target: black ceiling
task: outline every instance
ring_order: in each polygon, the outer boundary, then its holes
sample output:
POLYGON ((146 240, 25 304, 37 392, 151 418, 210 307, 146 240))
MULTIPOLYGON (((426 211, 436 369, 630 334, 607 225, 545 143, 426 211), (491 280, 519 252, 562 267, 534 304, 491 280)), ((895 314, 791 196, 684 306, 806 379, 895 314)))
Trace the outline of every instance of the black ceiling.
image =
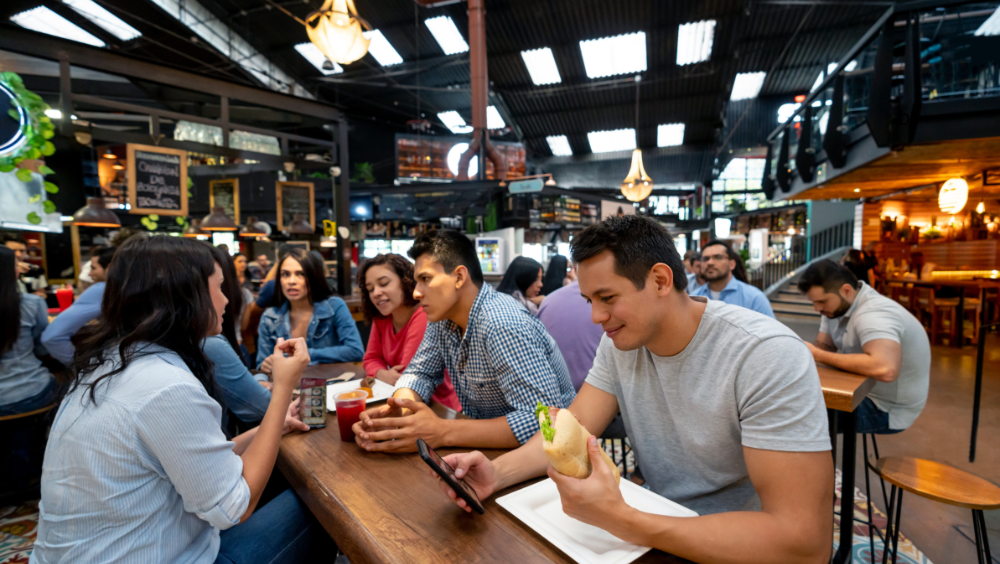
MULTIPOLYGON (((591 155, 586 132, 635 127, 635 87, 631 75, 594 79, 586 78, 579 47, 580 41, 644 30, 647 38, 647 68, 641 84, 639 147, 655 149, 647 156, 646 167, 656 183, 707 182, 731 150, 759 146, 776 123, 775 108, 797 94, 807 92, 825 65, 842 57, 886 8, 885 2, 842 0, 486 0, 487 43, 492 100, 512 129, 503 139, 524 141, 536 170, 553 171, 563 186, 614 186, 628 169, 628 154, 591 155), (682 67, 675 65, 678 25, 708 19, 717 20, 711 60, 682 67), (519 52, 540 47, 552 48, 563 82, 546 86, 533 86, 519 52), (729 103, 733 79, 738 72, 772 71, 768 75, 760 96, 736 131, 731 130, 749 102, 729 103), (656 125, 677 122, 686 123, 685 147, 656 150, 656 125), (544 137, 567 134, 575 157, 553 158, 544 137)), ((450 134, 437 120, 436 112, 456 109, 470 122, 468 53, 445 56, 422 20, 447 13, 467 39, 467 19, 464 2, 434 9, 416 8, 413 0, 355 0, 359 14, 383 33, 405 62, 384 69, 369 55, 327 79, 294 51, 294 45, 308 40, 302 26, 276 7, 275 3, 301 18, 320 7, 320 0, 197 0, 320 99, 341 108, 355 122, 379 123, 379 131, 406 132, 406 122, 418 117, 417 103, 439 134, 450 134)), ((44 3, 122 52, 239 82, 258 84, 246 71, 202 41, 193 41, 194 33, 149 0, 95 0, 143 33, 141 38, 122 44, 63 5, 59 0, 6 0, 0 7, 2 19, 44 3)), ((352 148, 362 140, 351 138, 352 148)))

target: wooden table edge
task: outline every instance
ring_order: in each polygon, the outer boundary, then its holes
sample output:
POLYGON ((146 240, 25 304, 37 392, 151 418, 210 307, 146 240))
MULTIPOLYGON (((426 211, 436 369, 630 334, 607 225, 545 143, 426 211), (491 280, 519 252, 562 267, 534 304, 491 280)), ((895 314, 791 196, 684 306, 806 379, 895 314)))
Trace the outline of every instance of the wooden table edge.
POLYGON ((839 411, 850 412, 855 411, 877 382, 874 379, 851 373, 846 372, 827 366, 817 364, 817 370, 820 374, 821 386, 823 391, 824 399, 827 408, 839 411), (861 380, 848 397, 846 390, 830 388, 823 383, 823 372, 839 376, 849 376, 861 380))

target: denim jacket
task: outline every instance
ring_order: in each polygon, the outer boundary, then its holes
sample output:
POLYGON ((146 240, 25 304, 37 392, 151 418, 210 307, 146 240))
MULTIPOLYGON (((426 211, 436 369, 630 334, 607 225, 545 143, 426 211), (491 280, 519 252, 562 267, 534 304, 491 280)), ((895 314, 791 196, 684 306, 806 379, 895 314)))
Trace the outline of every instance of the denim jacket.
POLYGON ((41 343, 41 334, 48 324, 47 306, 44 300, 38 296, 30 294, 21 294, 20 299, 20 327, 17 339, 11 348, 0 357, 0 405, 11 405, 41 393, 53 378, 38 358, 48 353, 41 343))
MULTIPOLYGON (((352 362, 361 361, 364 355, 364 348, 355 322, 345 302, 340 298, 335 296, 314 304, 313 315, 308 327, 306 341, 312 364, 352 362)), ((263 315, 258 328, 259 336, 256 364, 259 368, 267 357, 273 352, 278 337, 290 339, 290 303, 286 301, 281 307, 268 309, 263 315)))

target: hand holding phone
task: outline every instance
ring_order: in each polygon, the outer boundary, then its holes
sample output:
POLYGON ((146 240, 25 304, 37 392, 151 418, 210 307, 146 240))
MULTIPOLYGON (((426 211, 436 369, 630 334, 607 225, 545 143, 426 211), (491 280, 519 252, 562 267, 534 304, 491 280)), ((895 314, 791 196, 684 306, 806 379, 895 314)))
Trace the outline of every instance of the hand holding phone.
POLYGON ((476 493, 466 482, 455 475, 454 469, 435 452, 431 449, 423 439, 417 439, 417 445, 420 456, 454 491, 454 492, 479 514, 483 514, 485 510, 476 493))

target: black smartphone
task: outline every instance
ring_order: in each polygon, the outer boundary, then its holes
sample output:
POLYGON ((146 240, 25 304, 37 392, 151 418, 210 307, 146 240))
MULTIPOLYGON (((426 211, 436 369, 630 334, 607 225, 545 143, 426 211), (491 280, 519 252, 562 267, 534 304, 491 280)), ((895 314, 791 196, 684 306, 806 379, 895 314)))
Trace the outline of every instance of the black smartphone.
POLYGON ((460 497, 479 514, 484 514, 484 508, 474 490, 467 484, 456 476, 453 468, 428 446, 423 439, 418 439, 417 444, 420 456, 429 466, 437 472, 440 476, 456 493, 460 497))

